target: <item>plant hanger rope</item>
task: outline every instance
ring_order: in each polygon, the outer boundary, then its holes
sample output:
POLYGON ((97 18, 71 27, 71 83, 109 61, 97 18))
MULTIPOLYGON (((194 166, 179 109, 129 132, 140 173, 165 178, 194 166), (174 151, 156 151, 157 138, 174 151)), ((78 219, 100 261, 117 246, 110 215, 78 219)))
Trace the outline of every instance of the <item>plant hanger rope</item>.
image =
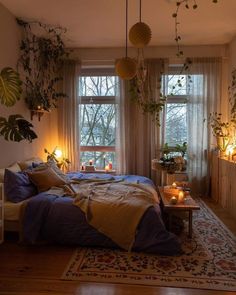
POLYGON ((125 23, 126 21, 125 30, 126 39, 126 43, 125 47, 126 45, 125 54, 126 52, 125 56, 127 59, 128 54, 128 0, 126 0, 126 12, 125 23))
POLYGON ((139 5, 139 20, 141 23, 142 13, 142 0, 140 0, 139 5))

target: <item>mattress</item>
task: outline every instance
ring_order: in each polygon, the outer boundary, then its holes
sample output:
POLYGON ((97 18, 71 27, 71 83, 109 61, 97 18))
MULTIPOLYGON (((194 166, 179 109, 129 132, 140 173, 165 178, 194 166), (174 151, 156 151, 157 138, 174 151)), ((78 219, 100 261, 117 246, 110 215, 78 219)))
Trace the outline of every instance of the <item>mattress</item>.
POLYGON ((20 220, 21 212, 23 211, 21 211, 26 201, 24 201, 16 203, 11 202, 7 201, 5 201, 4 204, 4 220, 7 221, 18 221, 20 220))

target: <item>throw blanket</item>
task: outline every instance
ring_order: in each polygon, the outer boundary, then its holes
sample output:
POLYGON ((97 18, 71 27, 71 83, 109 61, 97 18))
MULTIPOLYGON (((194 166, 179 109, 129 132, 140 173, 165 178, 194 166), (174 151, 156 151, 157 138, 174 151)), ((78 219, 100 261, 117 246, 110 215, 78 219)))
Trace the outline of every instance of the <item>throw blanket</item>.
POLYGON ((121 247, 127 250, 131 250, 135 239, 136 231, 138 225, 143 215, 147 209, 155 204, 157 199, 156 192, 152 186, 148 185, 116 181, 92 180, 93 179, 84 181, 80 180, 77 189, 77 194, 73 203, 80 208, 85 214, 88 222, 96 229, 110 238, 121 247))

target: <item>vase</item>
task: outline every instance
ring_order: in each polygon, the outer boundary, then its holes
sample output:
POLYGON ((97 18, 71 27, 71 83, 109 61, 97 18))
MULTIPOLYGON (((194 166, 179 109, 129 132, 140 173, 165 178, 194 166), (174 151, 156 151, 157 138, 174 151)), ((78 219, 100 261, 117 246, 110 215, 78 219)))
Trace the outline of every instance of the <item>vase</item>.
POLYGON ((225 136, 217 136, 216 138, 217 142, 217 146, 221 153, 222 152, 224 153, 226 150, 229 144, 230 140, 230 138, 225 136))

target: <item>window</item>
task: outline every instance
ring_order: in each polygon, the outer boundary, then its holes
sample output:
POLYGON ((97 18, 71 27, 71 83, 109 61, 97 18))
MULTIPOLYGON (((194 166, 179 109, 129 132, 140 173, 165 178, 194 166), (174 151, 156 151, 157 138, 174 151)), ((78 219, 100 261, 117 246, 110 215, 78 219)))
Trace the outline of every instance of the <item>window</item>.
POLYGON ((187 141, 187 88, 187 84, 188 75, 178 75, 178 68, 170 68, 170 73, 163 78, 165 79, 166 91, 168 98, 166 106, 165 121, 165 133, 164 142, 168 144, 168 146, 173 147, 177 144, 182 144, 187 141))
POLYGON ((81 102, 79 107, 80 129, 80 154, 81 164, 88 165, 89 161, 92 160, 97 169, 102 169, 111 162, 114 169, 116 165, 115 143, 116 145, 116 116, 117 118, 116 109, 115 96, 117 87, 118 79, 112 72, 108 71, 99 72, 90 70, 90 71, 81 75, 79 81, 79 94, 81 98, 81 102))

